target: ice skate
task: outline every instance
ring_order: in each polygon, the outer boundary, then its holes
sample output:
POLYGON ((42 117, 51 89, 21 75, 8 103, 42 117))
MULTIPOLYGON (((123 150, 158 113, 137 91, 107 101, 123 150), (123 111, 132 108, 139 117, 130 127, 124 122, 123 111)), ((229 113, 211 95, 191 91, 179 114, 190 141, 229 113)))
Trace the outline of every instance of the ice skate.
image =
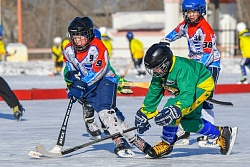
POLYGON ((173 146, 168 143, 167 143, 163 141, 158 143, 157 144, 149 149, 146 156, 144 157, 147 158, 162 158, 167 156, 172 152, 173 148, 173 146))
POLYGON ((190 132, 185 132, 181 125, 180 126, 179 124, 178 129, 176 136, 177 134, 177 140, 175 144, 177 146, 184 146, 189 145, 189 140, 190 132))
POLYGON ((22 114, 26 111, 25 110, 22 106, 23 105, 19 104, 13 108, 13 114, 16 120, 19 121, 20 121, 22 116, 24 115, 22 114))
POLYGON ((130 138, 129 143, 134 146, 135 146, 145 154, 147 154, 148 151, 151 147, 148 143, 137 135, 136 135, 131 139, 130 138))
POLYGON ((55 76, 61 76, 61 72, 59 71, 60 72, 56 72, 52 75, 55 76))
POLYGON ((122 137, 116 137, 118 138, 114 138, 113 141, 116 147, 114 150, 115 154, 117 154, 118 157, 125 158, 134 157, 135 155, 135 153, 131 150, 130 146, 126 140, 122 137))
POLYGON ((240 79, 241 80, 236 83, 238 84, 248 84, 248 80, 246 76, 244 76, 240 79))
POLYGON ((90 137, 95 140, 100 139, 101 139, 101 132, 99 128, 94 120, 90 121, 85 122, 86 129, 90 137))
POLYGON ((239 127, 232 127, 234 128, 228 127, 221 127, 219 128, 220 130, 220 135, 217 139, 216 141, 219 145, 220 146, 220 150, 221 154, 225 155, 229 155, 230 154, 232 150, 236 139, 238 128, 239 127))
POLYGON ((201 136, 197 138, 198 146, 198 147, 203 148, 210 148, 219 147, 219 145, 216 141, 216 139, 210 139, 206 136, 201 136))
POLYGON ((83 117, 85 124, 88 135, 89 133, 90 138, 95 139, 93 140, 101 139, 101 133, 100 129, 95 121, 94 112, 94 110, 91 105, 87 102, 83 100, 82 103, 84 104, 82 105, 83 111, 83 117))
POLYGON ((183 132, 185 133, 180 136, 178 136, 178 134, 177 133, 178 139, 177 137, 177 142, 174 144, 177 146, 184 146, 189 145, 189 140, 190 132, 183 132))

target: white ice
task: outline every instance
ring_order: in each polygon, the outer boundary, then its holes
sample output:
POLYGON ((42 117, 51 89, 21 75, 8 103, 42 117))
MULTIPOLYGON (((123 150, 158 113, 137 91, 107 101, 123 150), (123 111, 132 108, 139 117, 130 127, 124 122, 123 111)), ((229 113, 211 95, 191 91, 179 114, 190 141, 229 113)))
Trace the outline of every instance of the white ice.
MULTIPOLYGON (((226 101, 231 101, 234 105, 234 107, 215 106, 216 125, 223 126, 238 126, 239 130, 235 145, 231 155, 227 156, 220 154, 219 148, 198 148, 196 141, 197 135, 193 134, 191 137, 191 145, 183 147, 175 147, 172 153, 168 158, 160 159, 145 159, 143 154, 137 148, 133 148, 136 154, 135 158, 117 158, 113 152, 114 146, 111 140, 104 141, 82 149, 59 158, 52 158, 32 159, 27 155, 30 150, 35 151, 35 146, 42 144, 49 150, 55 146, 68 104, 69 99, 57 100, 43 100, 21 101, 26 110, 22 121, 18 122, 14 120, 11 110, 4 101, 0 101, 0 167, 54 167, 63 166, 67 167, 72 166, 102 167, 103 166, 108 167, 115 166, 124 167, 128 166, 133 167, 147 167, 151 166, 164 167, 173 167, 178 166, 193 167, 197 166, 208 167, 245 167, 250 165, 250 135, 249 124, 250 114, 248 105, 250 93, 244 93, 242 94, 226 94, 215 95, 215 99, 226 101)), ((3 75, 13 89, 46 88, 61 88, 65 87, 62 76, 52 77, 38 75, 3 75)), ((81 106, 76 103, 73 107, 69 120, 64 149, 76 146, 90 141, 86 132, 82 116, 81 106)), ((133 97, 128 96, 124 97, 118 97, 117 101, 117 105, 125 116, 127 121, 131 127, 134 125, 134 116, 136 111, 140 108, 143 101, 143 97, 133 97)), ((140 136, 152 145, 160 141, 161 127, 156 125, 153 120, 150 120, 152 128, 144 134, 140 136)), ((240 75, 238 65, 231 66, 229 62, 229 68, 233 68, 235 72, 223 71, 220 76, 219 83, 234 83, 239 79, 240 75)), ((127 77, 127 79, 134 81, 140 80, 136 79, 131 71, 127 77)), ((159 108, 160 109, 169 96, 165 96, 159 108)), ((139 81, 149 81, 150 77, 148 76, 139 81)))
MULTIPOLYGON (((113 152, 114 146, 111 140, 104 141, 69 154, 59 158, 54 158, 32 159, 27 155, 30 150, 35 151, 35 146, 42 144, 49 150, 55 146, 62 122, 67 108, 68 100, 44 100, 22 101, 22 103, 25 107, 26 111, 21 122, 14 121, 10 108, 4 102, 0 102, 1 107, 0 112, 0 129, 1 133, 0 140, 0 158, 1 166, 6 167, 14 166, 23 167, 46 166, 50 167, 65 166, 105 166, 105 167, 112 166, 146 166, 163 166, 188 166, 192 167, 197 166, 209 166, 242 167, 249 166, 250 162, 250 151, 249 136, 250 132, 248 123, 250 116, 247 103, 250 94, 244 94, 215 95, 216 99, 233 102, 235 107, 228 107, 216 106, 216 125, 238 126, 239 130, 235 145, 231 155, 227 156, 220 154, 219 148, 198 148, 196 141, 197 135, 191 135, 191 145, 183 147, 175 147, 172 153, 168 158, 160 159, 145 159, 143 154, 137 148, 133 148, 136 154, 135 158, 117 158, 113 152)), ((76 103, 73 107, 70 117, 66 137, 65 149, 71 147, 79 145, 90 141, 85 129, 80 105, 76 103)), ((144 97, 118 97, 118 106, 124 114, 128 123, 132 128, 134 121, 134 117, 135 113, 140 107, 144 97)), ((152 145, 160 141, 161 127, 156 125, 152 119, 151 122, 152 128, 141 136, 152 145)), ((161 106, 168 97, 164 97, 161 106)))

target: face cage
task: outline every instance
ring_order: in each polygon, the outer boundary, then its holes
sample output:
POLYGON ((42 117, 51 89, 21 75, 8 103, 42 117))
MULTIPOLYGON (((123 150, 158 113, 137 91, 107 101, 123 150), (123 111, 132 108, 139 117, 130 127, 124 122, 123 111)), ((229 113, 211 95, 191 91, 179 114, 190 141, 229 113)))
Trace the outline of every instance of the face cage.
POLYGON ((188 9, 184 10, 183 8, 183 17, 188 23, 192 23, 195 24, 199 22, 197 21, 199 21, 201 17, 206 15, 206 8, 204 7, 197 9, 188 9), (197 20, 196 20, 192 22, 188 19, 187 15, 188 11, 189 11, 192 10, 198 12, 200 15, 197 20))
POLYGON ((93 35, 93 30, 91 29, 92 30, 78 32, 74 33, 69 33, 70 35, 69 34, 71 42, 75 43, 74 44, 74 48, 78 51, 86 51, 88 48, 90 43, 93 38, 94 34, 93 35), (85 36, 83 37, 87 38, 87 43, 85 44, 80 45, 76 45, 76 44, 74 40, 74 36, 85 36))
POLYGON ((163 77, 169 73, 170 63, 167 59, 165 60, 164 61, 164 62, 157 66, 152 69, 150 69, 146 67, 147 72, 148 72, 151 76, 159 78, 157 77, 163 77), (162 71, 160 72, 155 72, 157 71, 153 69, 159 69, 162 71))

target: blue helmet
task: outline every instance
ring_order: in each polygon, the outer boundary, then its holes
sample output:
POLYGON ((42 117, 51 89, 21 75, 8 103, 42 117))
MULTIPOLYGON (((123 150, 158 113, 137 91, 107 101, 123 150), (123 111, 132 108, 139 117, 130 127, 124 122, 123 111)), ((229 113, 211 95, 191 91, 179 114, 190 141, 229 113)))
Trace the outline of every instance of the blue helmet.
POLYGON ((99 39, 101 40, 101 34, 99 30, 95 28, 94 29, 94 36, 99 39))
POLYGON ((190 10, 192 10, 196 11, 201 15, 203 16, 206 15, 206 4, 205 0, 183 0, 182 5, 182 9, 183 15, 190 10))
POLYGON ((127 32, 126 36, 128 40, 132 40, 134 36, 132 32, 128 31, 130 32, 127 32))

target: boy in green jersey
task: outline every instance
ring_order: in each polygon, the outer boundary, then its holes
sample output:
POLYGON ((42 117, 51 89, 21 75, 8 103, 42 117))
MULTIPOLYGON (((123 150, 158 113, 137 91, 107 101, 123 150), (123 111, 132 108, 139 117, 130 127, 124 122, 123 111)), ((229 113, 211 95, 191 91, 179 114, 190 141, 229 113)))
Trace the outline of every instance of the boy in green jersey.
POLYGON ((210 72, 206 68, 203 64, 183 57, 174 56, 172 52, 168 46, 161 44, 155 44, 150 47, 146 53, 144 60, 145 67, 149 74, 153 76, 151 82, 149 89, 143 103, 143 107, 138 110, 135 117, 135 124, 139 133, 141 134, 148 130, 151 127, 148 120, 154 118, 156 125, 163 126, 162 137, 161 135, 162 142, 160 142, 149 150, 145 158, 158 158, 166 156, 170 154, 177 139, 176 133, 180 123, 186 132, 190 132, 199 133, 210 137, 216 139, 217 144, 219 145, 221 154, 230 154, 236 137, 237 127, 233 128, 229 127, 217 127, 201 117, 202 104, 210 95, 214 89, 214 82, 210 72), (161 111, 158 111, 157 108, 163 96, 165 90, 169 91, 174 97, 169 98, 161 111))

